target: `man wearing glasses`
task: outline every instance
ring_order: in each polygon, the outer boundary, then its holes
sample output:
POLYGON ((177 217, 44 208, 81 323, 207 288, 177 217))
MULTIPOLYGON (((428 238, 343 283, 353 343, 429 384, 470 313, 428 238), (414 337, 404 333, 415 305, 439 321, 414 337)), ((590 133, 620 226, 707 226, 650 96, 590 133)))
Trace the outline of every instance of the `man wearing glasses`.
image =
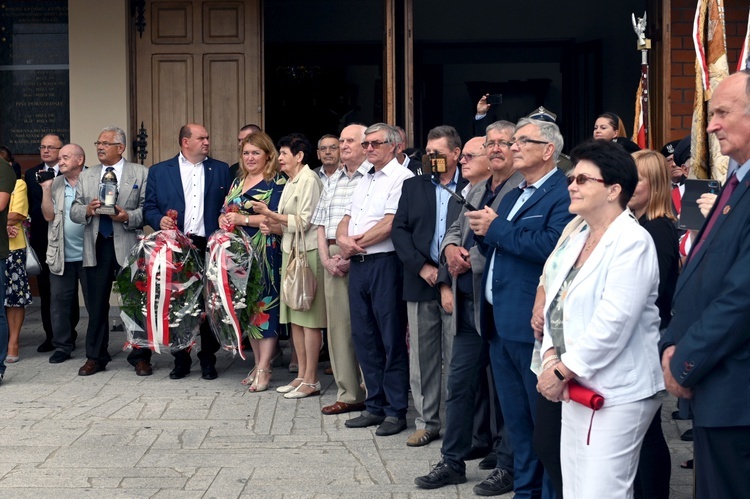
MULTIPOLYGON (((48 224, 42 212, 42 203, 43 193, 36 176, 40 172, 48 172, 55 176, 59 173, 59 168, 58 164, 60 151, 64 144, 62 135, 55 133, 49 133, 42 138, 39 148, 42 163, 28 170, 25 174, 24 179, 27 185, 30 221, 29 242, 40 259, 42 271, 36 277, 41 306, 42 323, 45 334, 45 341, 37 347, 37 352, 49 352, 55 349, 52 343, 53 333, 52 322, 50 316, 50 275, 49 268, 44 258, 47 251, 48 237, 48 224)), ((71 331, 73 331, 73 342, 75 343, 76 336, 75 329, 79 320, 79 302, 76 294, 69 313, 71 331)))
POLYGON ((409 170, 401 167, 396 158, 398 132, 390 125, 379 123, 367 128, 362 146, 367 155, 367 159, 373 166, 357 186, 337 230, 337 242, 343 258, 350 259, 349 282, 349 294, 353 344, 362 370, 367 392, 364 409, 360 416, 346 421, 345 425, 350 428, 361 428, 377 425, 376 436, 395 435, 406 428, 406 414, 408 406, 409 369, 405 336, 406 324, 404 303, 402 299, 403 270, 390 236, 404 180, 413 176, 409 170))
MULTIPOLYGON (((514 455, 514 491, 518 498, 538 497, 542 491, 543 467, 533 449, 532 442, 537 405, 536 375, 529 369, 535 338, 530 324, 537 284, 544 264, 566 224, 573 216, 568 210, 569 198, 565 176, 555 165, 564 143, 557 124, 525 118, 517 124, 510 146, 514 168, 525 177, 519 186, 504 197, 495 211, 488 207, 466 215, 487 259, 482 286, 482 326, 485 337, 489 337, 490 359, 496 387, 514 455)), ((552 498, 555 493, 550 482, 545 480, 545 491, 552 498)))
POLYGON ((416 447, 425 445, 439 437, 441 427, 440 408, 444 384, 442 380, 443 365, 447 376, 453 340, 452 311, 444 310, 439 303, 438 283, 448 281, 447 270, 439 265, 439 249, 446 231, 461 212, 462 204, 450 196, 449 191, 460 192, 469 182, 461 176, 457 167, 461 151, 461 139, 454 127, 442 125, 434 128, 427 133, 426 155, 437 158, 437 154, 445 157, 445 172, 415 176, 405 181, 393 225, 392 238, 397 253, 404 267, 403 298, 406 302, 410 337, 409 363, 411 392, 417 412, 416 431, 406 441, 407 446, 416 447))
POLYGON ((321 166, 315 169, 324 186, 325 186, 334 173, 339 169, 341 165, 339 147, 339 138, 331 134, 327 134, 318 139, 317 156, 321 162, 321 166))
MULTIPOLYGON (((109 301, 114 278, 126 261, 131 249, 137 242, 138 234, 143 225, 143 209, 148 169, 142 165, 128 162, 122 156, 126 148, 126 137, 124 131, 117 127, 111 126, 103 129, 95 143, 99 164, 81 172, 76 188, 76 196, 70 209, 70 220, 85 225, 83 247, 83 267, 88 290, 88 300, 87 307, 89 318, 86 340, 86 362, 78 371, 79 376, 89 376, 105 369, 111 358, 108 352, 109 332, 109 301), (117 179, 118 192, 115 215, 98 215, 95 210, 100 207, 99 188, 103 175, 113 171, 117 179)), ((145 376, 153 374, 151 366, 144 356, 145 349, 134 349, 128 356, 128 362, 134 366, 137 375, 145 376)))

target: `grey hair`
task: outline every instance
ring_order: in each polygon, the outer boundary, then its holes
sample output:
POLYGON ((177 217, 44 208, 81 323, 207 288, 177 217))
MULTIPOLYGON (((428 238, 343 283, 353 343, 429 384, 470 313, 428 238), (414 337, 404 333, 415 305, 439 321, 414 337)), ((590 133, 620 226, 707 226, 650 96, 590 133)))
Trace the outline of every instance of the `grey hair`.
POLYGON ((521 128, 527 125, 531 125, 536 126, 543 140, 552 143, 554 148, 553 158, 556 164, 562 150, 564 144, 564 140, 561 134, 558 126, 554 123, 528 118, 522 118, 515 127, 516 132, 521 128))
POLYGON ((512 135, 516 128, 516 125, 511 122, 504 120, 499 120, 487 126, 486 133, 488 133, 491 131, 499 131, 497 132, 508 131, 512 135))
POLYGON ((74 153, 78 156, 84 157, 83 158, 85 163, 85 158, 86 158, 84 149, 79 145, 74 143, 71 143, 67 145, 71 147, 74 149, 74 153))
POLYGON ((381 131, 385 131, 385 138, 387 143, 396 144, 396 145, 400 143, 400 136, 397 130, 393 127, 385 123, 377 123, 372 125, 365 130, 365 136, 374 133, 381 131))
POLYGON ((126 144, 126 135, 124 131, 120 128, 116 126, 107 126, 102 129, 101 133, 108 132, 115 132, 115 140, 119 143, 121 143, 125 148, 126 144))

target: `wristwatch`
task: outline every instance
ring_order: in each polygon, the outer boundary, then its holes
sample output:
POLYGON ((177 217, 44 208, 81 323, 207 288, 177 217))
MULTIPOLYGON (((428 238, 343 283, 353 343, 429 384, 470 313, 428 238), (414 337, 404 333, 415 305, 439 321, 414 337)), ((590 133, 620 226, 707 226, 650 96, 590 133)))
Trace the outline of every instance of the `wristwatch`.
POLYGON ((559 369, 560 368, 556 367, 554 369, 554 373, 559 380, 565 382, 567 382, 568 381, 565 376, 559 369))

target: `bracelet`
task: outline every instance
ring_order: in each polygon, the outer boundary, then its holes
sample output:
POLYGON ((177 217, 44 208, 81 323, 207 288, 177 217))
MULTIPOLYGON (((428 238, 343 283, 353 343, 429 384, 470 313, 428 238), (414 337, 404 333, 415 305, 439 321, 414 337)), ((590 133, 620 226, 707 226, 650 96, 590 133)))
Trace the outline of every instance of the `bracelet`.
POLYGON ((559 359, 558 355, 552 355, 546 358, 545 358, 541 365, 542 370, 544 370, 548 367, 555 361, 559 361, 559 359))

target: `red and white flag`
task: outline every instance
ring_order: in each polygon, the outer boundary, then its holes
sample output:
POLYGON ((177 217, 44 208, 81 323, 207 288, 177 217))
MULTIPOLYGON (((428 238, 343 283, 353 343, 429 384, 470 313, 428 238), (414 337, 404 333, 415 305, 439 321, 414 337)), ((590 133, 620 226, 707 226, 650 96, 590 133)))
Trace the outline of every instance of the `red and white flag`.
POLYGON ((721 154, 718 141, 714 135, 708 135, 706 131, 707 123, 707 105, 716 86, 729 74, 726 44, 723 0, 700 0, 697 6, 693 30, 693 38, 696 55, 696 87, 691 134, 691 154, 692 162, 690 177, 723 179, 726 174, 729 159, 721 154))

